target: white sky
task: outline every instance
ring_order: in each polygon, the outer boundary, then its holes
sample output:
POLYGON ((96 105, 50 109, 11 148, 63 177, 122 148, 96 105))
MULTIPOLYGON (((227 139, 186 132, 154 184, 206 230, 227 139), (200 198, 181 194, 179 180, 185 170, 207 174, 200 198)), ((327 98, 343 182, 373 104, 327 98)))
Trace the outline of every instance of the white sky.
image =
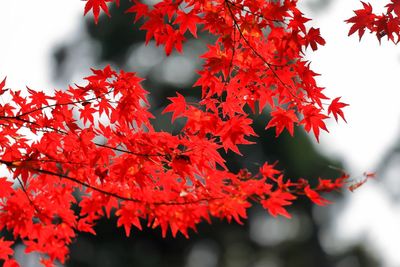
POLYGON ((70 36, 73 38, 76 33, 77 28, 82 25, 81 18, 83 14, 83 10, 84 2, 77 0, 24 0, 18 1, 12 0, 10 1, 0 1, 0 8, 1 12, 0 21, 0 78, 7 76, 7 86, 14 88, 23 88, 26 86, 36 89, 50 88, 54 85, 51 82, 51 55, 53 48, 70 36))
POLYGON ((323 74, 318 78, 321 86, 326 87, 326 93, 331 97, 342 96, 342 101, 351 104, 344 109, 348 125, 341 121, 338 125, 332 120, 329 126, 330 133, 321 136, 321 146, 326 154, 336 154, 345 159, 352 171, 356 172, 373 171, 385 153, 400 133, 400 114, 398 77, 400 70, 400 58, 399 47, 384 40, 380 46, 375 36, 366 33, 360 43, 357 35, 347 36, 349 26, 343 21, 354 15, 352 10, 361 8, 359 1, 334 0, 330 7, 318 16, 314 16, 316 25, 321 28, 321 32, 327 42, 325 46, 309 57, 312 61, 312 67, 318 73, 323 74))
MULTIPOLYGON (((400 70, 400 48, 385 41, 380 46, 374 36, 366 35, 360 43, 356 36, 347 37, 349 26, 342 21, 352 16, 352 10, 360 8, 359 1, 335 0, 320 16, 307 12, 308 17, 313 17, 327 42, 326 46, 311 55, 312 68, 323 76, 319 77, 320 85, 326 87, 326 94, 331 97, 342 96, 342 100, 351 105, 344 110, 348 123, 329 123, 330 134, 322 134, 319 147, 326 154, 344 159, 348 169, 355 174, 360 174, 365 171, 373 171, 384 154, 400 135, 400 107, 399 103, 400 97, 398 74, 400 70)), ((30 87, 36 89, 54 88, 50 78, 52 65, 51 60, 52 49, 66 39, 73 38, 76 30, 81 27, 84 2, 77 0, 23 0, 19 1, 0 1, 1 14, 0 19, 0 78, 7 76, 7 86, 14 88, 30 87)), ((397 250, 400 237, 400 207, 389 201, 378 183, 372 182, 364 186, 348 197, 349 202, 333 226, 338 241, 364 237, 370 243, 373 250, 382 253, 386 267, 400 266, 400 256, 397 250)))
MULTIPOLYGON (((342 96, 342 101, 351 104, 344 110, 348 124, 341 122, 337 124, 333 122, 329 124, 330 134, 323 134, 319 147, 326 154, 344 159, 348 170, 354 175, 361 175, 364 171, 371 172, 376 170, 384 155, 400 136, 400 90, 399 86, 400 60, 399 45, 395 45, 384 40, 380 46, 375 36, 366 33, 360 43, 357 35, 347 37, 349 26, 343 21, 353 16, 353 10, 362 8, 359 1, 339 0, 333 0, 331 5, 318 15, 312 15, 315 24, 320 27, 327 44, 310 57, 314 70, 323 75, 319 77, 320 85, 326 87, 326 92, 330 97, 342 96)), ((378 176, 376 181, 370 181, 354 192, 347 195, 347 201, 344 206, 339 204, 333 207, 339 214, 331 227, 334 233, 324 240, 326 249, 339 252, 344 240, 351 243, 357 240, 367 242, 367 248, 371 254, 381 256, 385 267, 400 267, 400 255, 398 251, 400 236, 400 204, 392 201, 379 180, 388 178, 378 176)), ((382 1, 371 1, 376 11, 383 7, 382 1)))

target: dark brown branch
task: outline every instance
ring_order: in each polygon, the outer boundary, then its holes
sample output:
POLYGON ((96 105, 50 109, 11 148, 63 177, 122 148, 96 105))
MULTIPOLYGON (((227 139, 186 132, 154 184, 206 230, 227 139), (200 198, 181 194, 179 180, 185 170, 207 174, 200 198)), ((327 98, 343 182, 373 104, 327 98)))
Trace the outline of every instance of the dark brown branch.
MULTIPOLYGON (((146 204, 153 205, 183 205, 196 204, 202 202, 207 202, 211 201, 220 200, 224 197, 212 198, 203 198, 191 201, 175 202, 176 201, 166 202, 148 202, 136 199, 130 197, 126 197, 116 193, 107 191, 105 190, 89 184, 78 179, 64 174, 51 171, 32 167, 28 169, 39 173, 44 174, 50 175, 65 179, 86 187, 92 190, 103 194, 109 196, 114 197, 120 200, 133 202, 146 204)), ((19 167, 14 165, 14 162, 6 161, 0 159, 0 163, 5 164, 7 167, 15 169, 19 167)))
POLYGON ((270 21, 277 23, 279 23, 288 24, 284 21, 275 19, 267 18, 261 14, 260 13, 256 13, 249 10, 243 8, 239 6, 235 3, 229 0, 226 0, 227 3, 240 10, 247 13, 257 17, 261 18, 265 20, 270 21))
MULTIPOLYGON (((27 127, 25 128, 32 129, 29 127, 22 124, 25 123, 34 125, 39 128, 46 128, 53 131, 66 135, 68 134, 68 133, 62 130, 60 130, 50 126, 43 126, 35 122, 34 122, 14 116, 12 117, 0 116, 0 119, 9 120, 15 120, 20 122, 22 127, 27 127)), ((97 146, 102 147, 121 152, 125 153, 142 157, 158 157, 162 156, 163 157, 167 156, 167 154, 150 154, 138 153, 123 149, 113 147, 98 143, 94 142, 92 143, 96 145, 97 146)), ((41 129, 36 129, 35 127, 35 130, 40 131, 45 131, 41 129)))

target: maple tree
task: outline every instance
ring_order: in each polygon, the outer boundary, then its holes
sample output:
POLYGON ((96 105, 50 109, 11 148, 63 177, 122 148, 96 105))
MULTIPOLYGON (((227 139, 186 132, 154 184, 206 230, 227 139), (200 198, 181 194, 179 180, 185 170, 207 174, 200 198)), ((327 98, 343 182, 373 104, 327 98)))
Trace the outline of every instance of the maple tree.
MULTIPOLYGON (((254 113, 268 112, 272 118, 264 124, 266 129, 275 128, 276 137, 286 130, 293 137, 295 126, 302 126, 308 132, 312 131, 318 142, 321 130, 328 132, 324 121, 330 117, 346 119, 342 109, 348 106, 337 97, 331 100, 314 79, 317 75, 304 57, 306 49, 316 50, 325 43, 319 29, 305 26, 308 20, 298 8, 296 0, 273 1, 255 0, 163 0, 152 6, 135 0, 126 12, 134 15, 134 22, 142 21, 141 29, 146 30, 146 42, 154 39, 157 45, 163 46, 168 56, 174 51, 183 52, 183 44, 189 35, 196 37, 200 29, 216 37, 202 56, 204 63, 194 87, 201 89, 202 97, 198 103, 187 102, 181 93, 169 98, 170 104, 164 109, 164 113, 172 113, 172 122, 180 118, 184 123, 182 130, 176 135, 154 129, 146 90, 141 85, 142 79, 132 72, 116 71, 109 66, 92 70, 93 74, 86 78, 87 85, 77 85, 50 93, 28 89, 24 92, 7 88, 5 78, 0 84, 1 96, 10 100, 1 102, 0 115, 0 163, 8 168, 11 179, 0 177, 0 229, 6 229, 25 244, 27 252, 35 251, 43 254, 42 263, 46 266, 53 266, 54 261, 66 262, 68 254, 68 246, 80 231, 96 234, 94 227, 99 218, 117 216, 117 226, 124 228, 128 237, 133 227, 141 229, 143 223, 152 228, 160 227, 164 237, 169 229, 174 237, 179 232, 187 237, 189 229, 196 230, 196 225, 213 217, 241 222, 252 203, 259 203, 273 216, 291 217, 286 208, 300 197, 307 197, 318 206, 330 203, 320 195, 348 186, 350 176, 341 171, 336 179, 321 179, 311 182, 305 179, 288 179, 274 164, 264 163, 257 174, 244 170, 234 174, 225 165, 224 155, 228 150, 241 155, 239 145, 252 145, 257 136, 253 128, 249 110, 254 113)), ((393 0, 387 5, 388 13, 380 16, 373 15, 371 5, 363 3, 364 9, 355 11, 356 16, 346 21, 353 24, 349 34, 358 31, 360 38, 366 29, 376 32, 379 40, 385 35, 394 42, 398 42, 399 33, 398 20, 400 1, 393 0)), ((119 0, 86 0, 84 13, 92 12, 97 23, 101 11, 109 15, 108 4, 119 4, 119 0)), ((0 238, 0 259, 8 266, 19 266, 13 258, 13 241, 0 238)), ((366 180, 349 186, 352 191, 366 180)))

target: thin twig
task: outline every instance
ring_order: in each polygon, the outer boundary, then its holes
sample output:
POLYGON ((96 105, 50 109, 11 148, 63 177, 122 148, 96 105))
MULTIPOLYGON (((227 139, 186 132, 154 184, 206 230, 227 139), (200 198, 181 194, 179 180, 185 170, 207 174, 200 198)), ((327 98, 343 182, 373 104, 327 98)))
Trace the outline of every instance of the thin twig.
MULTIPOLYGON (((78 179, 64 174, 51 171, 37 168, 28 168, 31 170, 40 173, 54 176, 68 180, 76 183, 98 192, 121 200, 152 205, 183 205, 196 204, 202 202, 207 202, 224 199, 223 197, 206 198, 202 198, 195 200, 178 202, 174 201, 166 202, 149 202, 129 197, 123 196, 117 193, 111 192, 105 190, 89 184, 78 179)), ((9 167, 14 169, 19 168, 12 163, 14 162, 6 161, 0 159, 0 163, 4 164, 9 167)))

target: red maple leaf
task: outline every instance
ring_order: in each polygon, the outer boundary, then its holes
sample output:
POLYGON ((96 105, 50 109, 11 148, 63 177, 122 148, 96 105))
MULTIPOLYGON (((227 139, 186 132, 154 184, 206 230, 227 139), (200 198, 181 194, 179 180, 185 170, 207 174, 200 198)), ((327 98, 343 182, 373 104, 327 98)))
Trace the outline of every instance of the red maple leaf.
POLYGON ((306 35, 306 37, 305 35, 307 45, 310 45, 313 51, 317 50, 317 45, 325 45, 325 40, 321 37, 320 33, 320 29, 317 29, 312 27, 306 35))
POLYGON ((93 115, 96 111, 96 109, 92 108, 90 103, 86 102, 85 104, 84 102, 83 108, 79 109, 80 113, 80 117, 85 125, 88 120, 91 123, 93 123, 94 118, 93 115))
POLYGON ((166 27, 167 30, 165 34, 165 39, 166 37, 165 44, 165 51, 167 56, 170 55, 174 47, 179 53, 180 51, 182 54, 182 43, 185 39, 185 38, 182 33, 178 30, 175 30, 172 26, 168 25, 166 27))
POLYGON ((114 0, 87 0, 87 2, 84 9, 84 13, 85 15, 91 10, 92 10, 94 17, 95 22, 97 25, 100 12, 100 10, 103 10, 110 18, 110 15, 107 4, 105 3, 110 2, 114 0))
POLYGON ((345 22, 349 23, 353 23, 353 24, 350 29, 348 34, 349 36, 358 31, 360 41, 366 29, 366 28, 372 30, 376 16, 376 15, 372 13, 372 8, 371 4, 367 3, 361 2, 363 6, 363 9, 356 10, 354 11, 355 15, 349 19, 345 20, 345 22))
POLYGON ((294 133, 294 123, 298 123, 298 119, 296 115, 294 110, 289 109, 287 110, 280 108, 279 108, 275 111, 271 112, 272 119, 269 122, 266 127, 266 129, 273 127, 276 127, 276 136, 278 137, 286 127, 289 132, 292 137, 294 133))
POLYGON ((136 23, 140 18, 144 17, 148 14, 149 10, 148 5, 142 3, 137 0, 135 0, 133 5, 128 9, 124 12, 127 13, 136 13, 134 21, 136 23))
POLYGON ((176 118, 183 116, 186 110, 186 106, 187 106, 185 99, 182 94, 176 93, 177 95, 177 97, 168 97, 168 98, 172 103, 167 106, 163 111, 162 113, 172 112, 172 122, 175 121, 176 118))
POLYGON ((137 204, 133 203, 129 202, 131 203, 126 203, 118 210, 117 210, 115 214, 119 217, 117 222, 117 226, 120 227, 120 226, 124 226, 125 232, 127 237, 128 236, 129 237, 131 229, 132 224, 140 230, 142 229, 138 215, 140 211, 137 204))
POLYGON ((223 148, 228 152, 229 149, 240 155, 241 154, 237 146, 239 144, 250 144, 254 143, 244 138, 250 136, 257 136, 253 129, 250 125, 252 121, 249 119, 244 117, 236 116, 225 122, 221 127, 217 133, 221 138, 223 148))
POLYGON ((391 0, 391 2, 385 6, 387 8, 388 12, 390 12, 394 11, 394 13, 398 16, 400 16, 400 1, 396 0, 391 0))
POLYGON ((292 200, 296 199, 296 198, 293 194, 279 190, 276 190, 270 194, 268 199, 266 200, 261 201, 262 206, 266 209, 267 209, 270 214, 275 217, 279 215, 281 215, 287 218, 291 218, 291 216, 284 207, 290 205, 292 200))
POLYGON ((308 105, 304 107, 303 106, 302 111, 304 117, 302 121, 300 121, 300 124, 304 124, 304 129, 308 132, 312 129, 315 136, 317 140, 318 143, 319 141, 319 137, 320 129, 324 130, 327 132, 329 132, 323 120, 329 117, 321 113, 321 110, 312 105, 308 105))
POLYGON ((4 237, 1 237, 0 240, 0 259, 5 260, 6 260, 13 254, 13 250, 11 249, 11 245, 15 242, 11 241, 4 241, 4 237))
POLYGON ((197 38, 197 25, 201 23, 202 20, 201 20, 199 16, 192 11, 188 13, 187 13, 180 11, 177 13, 177 17, 175 20, 174 24, 178 24, 180 25, 179 29, 182 34, 184 34, 188 29, 192 34, 193 36, 197 38))
POLYGON ((319 193, 316 191, 311 189, 309 185, 307 185, 304 190, 305 193, 308 198, 313 202, 318 205, 323 206, 327 204, 330 204, 331 202, 321 197, 319 193))
POLYGON ((331 112, 334 116, 336 121, 338 121, 338 115, 346 122, 347 122, 343 113, 342 108, 343 108, 350 105, 347 104, 342 102, 339 102, 339 101, 341 97, 336 97, 338 98, 333 99, 331 103, 328 108, 328 116, 331 112))
POLYGON ((44 92, 40 91, 36 91, 31 89, 27 87, 28 92, 31 94, 32 103, 35 103, 38 108, 42 107, 42 105, 47 105, 48 103, 48 97, 44 92))
POLYGON ((272 164, 264 163, 264 165, 260 168, 260 172, 264 177, 272 179, 275 179, 275 176, 280 174, 281 172, 275 169, 275 167, 278 162, 277 161, 272 164))

